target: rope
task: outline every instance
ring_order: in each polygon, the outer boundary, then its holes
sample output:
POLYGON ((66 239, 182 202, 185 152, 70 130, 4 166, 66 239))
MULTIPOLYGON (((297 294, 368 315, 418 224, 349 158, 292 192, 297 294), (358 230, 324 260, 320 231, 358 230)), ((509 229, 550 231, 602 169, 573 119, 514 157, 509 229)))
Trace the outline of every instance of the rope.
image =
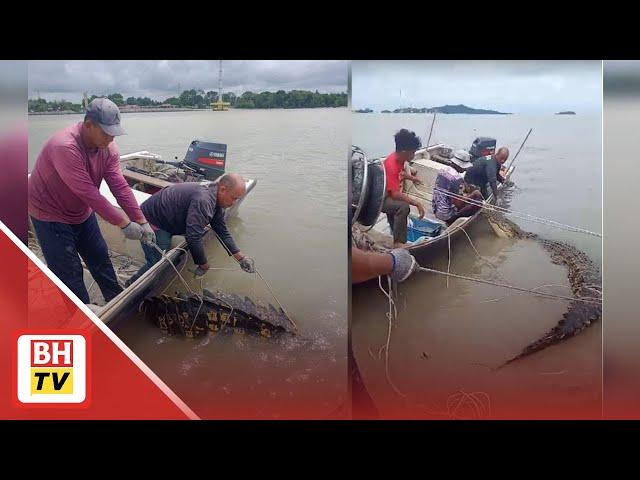
MULTIPOLYGON (((288 314, 268 283, 261 274, 258 269, 254 267, 255 273, 258 275, 265 285, 267 289, 284 313, 288 320, 293 326, 296 330, 298 329, 297 325, 293 320, 288 314)), ((212 230, 218 239, 230 256, 240 265, 240 261, 235 258, 228 248, 224 243, 220 237, 216 232, 212 230)))
MULTIPOLYGON (((167 256, 165 252, 159 248, 157 244, 151 243, 152 246, 161 254, 162 260, 166 260, 173 268, 181 280, 187 288, 189 292, 198 298, 200 302, 198 309, 189 329, 189 332, 192 333, 194 326, 202 306, 204 302, 204 295, 199 295, 192 290, 189 285, 170 259, 167 256)), ((231 309, 229 316, 229 320, 233 314, 235 307, 224 300, 220 299, 231 309)), ((226 270, 237 271, 237 269, 233 269, 215 268, 215 267, 211 270, 226 270)), ((175 249, 183 251, 186 255, 188 252, 184 249, 179 247, 175 247, 175 249)), ((202 291, 204 291, 202 284, 202 279, 200 279, 200 286, 202 291)))
MULTIPOLYGON (((186 287, 189 292, 197 297, 201 300, 201 296, 196 293, 193 290, 178 270, 173 263, 167 256, 165 252, 155 243, 150 243, 161 255, 161 260, 166 260, 172 267, 175 271, 177 275, 186 287)), ((186 251, 180 248, 180 249, 186 253, 186 251)))
POLYGON ((387 275, 389 290, 388 294, 382 286, 382 277, 378 276, 379 283, 379 287, 383 294, 388 298, 389 304, 389 311, 386 315, 389 321, 388 326, 388 330, 386 343, 384 347, 385 349, 385 373, 387 381, 395 392, 399 395, 406 398, 408 396, 400 391, 392 381, 389 371, 389 347, 391 335, 392 324, 392 320, 397 320, 397 311, 394 300, 392 297, 392 287, 391 278, 387 275))
POLYGON ((478 258, 494 269, 495 274, 500 280, 505 280, 504 276, 500 274, 499 269, 496 265, 480 254, 476 248, 469 235, 464 228, 461 227, 460 229, 465 235, 478 258))
POLYGON ((446 196, 464 201, 466 203, 478 206, 486 210, 492 211, 506 215, 512 215, 519 218, 567 230, 603 238, 601 233, 591 231, 586 229, 565 224, 526 213, 522 212, 518 212, 484 202, 480 202, 445 190, 438 187, 434 187, 434 190, 446 196))
MULTIPOLYGON (((449 229, 447 229, 448 241, 448 256, 447 273, 448 275, 450 273, 451 253, 451 235, 449 229)), ((446 280, 446 287, 449 288, 449 276, 447 275, 446 280)))
POLYGON ((527 289, 511 285, 494 282, 482 279, 445 272, 424 267, 419 267, 419 271, 434 273, 450 276, 455 278, 487 284, 489 285, 502 287, 549 298, 573 301, 579 301, 591 304, 601 304, 601 300, 592 300, 591 297, 573 297, 551 294, 542 292, 538 292, 532 289, 527 289))

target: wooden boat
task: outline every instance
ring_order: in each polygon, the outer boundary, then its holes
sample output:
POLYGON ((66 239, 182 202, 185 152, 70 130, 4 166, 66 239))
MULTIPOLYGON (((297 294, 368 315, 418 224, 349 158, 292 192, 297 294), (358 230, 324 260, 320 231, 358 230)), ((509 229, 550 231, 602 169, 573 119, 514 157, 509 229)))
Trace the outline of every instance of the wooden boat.
MULTIPOLYGON (((467 227, 477 220, 482 214, 481 210, 469 217, 460 217, 449 226, 444 222, 436 218, 432 210, 432 195, 437 175, 442 169, 453 168, 462 173, 472 164, 465 165, 461 162, 455 162, 451 155, 452 149, 444 144, 437 144, 417 151, 414 158, 404 169, 411 168, 415 174, 424 184, 417 186, 409 181, 403 181, 403 192, 412 198, 421 202, 425 209, 425 218, 431 222, 442 225, 439 235, 432 237, 425 236, 417 239, 413 242, 407 242, 407 249, 422 265, 434 256, 442 253, 442 247, 447 248, 450 236, 452 241, 467 227)), ((356 243, 366 242, 376 250, 389 250, 393 248, 393 240, 386 214, 380 213, 376 222, 372 227, 364 227, 358 224, 354 225, 353 232, 356 243)), ((409 220, 418 219, 419 215, 417 208, 411 205, 409 220)), ((510 166, 505 174, 508 181, 516 167, 510 166)), ((486 201, 493 203, 494 199, 492 195, 486 201)), ((503 188, 503 184, 498 184, 498 190, 503 188)), ((373 161, 384 161, 384 157, 373 161)))

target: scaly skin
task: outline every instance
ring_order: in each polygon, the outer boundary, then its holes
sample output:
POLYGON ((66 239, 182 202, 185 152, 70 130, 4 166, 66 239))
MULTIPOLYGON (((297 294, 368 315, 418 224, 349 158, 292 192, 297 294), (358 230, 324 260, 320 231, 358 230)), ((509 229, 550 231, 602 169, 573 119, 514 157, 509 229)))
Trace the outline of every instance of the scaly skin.
POLYGON ((175 297, 165 295, 145 299, 141 306, 147 320, 153 323, 169 334, 178 334, 190 337, 204 336, 208 331, 217 332, 231 328, 234 332, 243 333, 247 331, 256 333, 266 337, 287 332, 291 333, 286 315, 281 309, 277 309, 271 305, 265 306, 255 303, 247 297, 243 298, 233 294, 204 290, 202 303, 195 295, 180 294, 175 297))
MULTIPOLYGON (((601 300, 602 294, 600 272, 587 255, 583 252, 568 244, 540 238, 535 234, 521 230, 516 224, 496 213, 486 211, 485 214, 491 226, 498 236, 505 238, 530 239, 537 241, 550 255, 553 263, 566 266, 568 270, 568 276, 573 295, 577 298, 587 297, 591 299, 601 300)), ((556 326, 539 339, 526 346, 519 354, 506 362, 501 367, 576 335, 593 323, 601 319, 602 313, 602 305, 575 300, 570 302, 568 309, 556 326)))

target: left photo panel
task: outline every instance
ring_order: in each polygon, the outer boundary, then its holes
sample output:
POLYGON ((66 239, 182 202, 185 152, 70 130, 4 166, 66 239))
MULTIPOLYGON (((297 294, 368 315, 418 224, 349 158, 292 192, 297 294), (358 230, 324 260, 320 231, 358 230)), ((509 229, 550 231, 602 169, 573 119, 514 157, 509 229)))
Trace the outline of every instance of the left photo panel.
MULTIPOLYGON (((29 310, 12 364, 18 376, 14 406, 25 418, 61 418, 55 404, 66 393, 85 409, 84 418, 309 419, 350 419, 350 401, 347 377, 347 337, 348 329, 347 174, 343 164, 351 146, 351 116, 348 107, 348 61, 79 61, 25 61, 28 78, 28 179, 24 216, 26 249, 14 253, 29 257, 29 310), (134 389, 110 391, 120 374, 126 387, 126 373, 117 369, 123 358, 106 362, 115 345, 144 379, 134 389), (107 414, 90 409, 101 404, 101 394, 119 405, 128 397, 140 406, 140 414, 122 409, 107 414), (154 384, 179 412, 143 407, 154 384), (94 366, 77 366, 71 353, 56 364, 60 352, 81 352, 94 366), (50 335, 59 329, 78 331, 67 340, 50 335), (46 404, 55 410, 28 410, 27 402, 46 404), (92 329, 90 341, 81 337, 83 328, 92 329)), ((71 409, 69 417, 84 417, 71 409)))

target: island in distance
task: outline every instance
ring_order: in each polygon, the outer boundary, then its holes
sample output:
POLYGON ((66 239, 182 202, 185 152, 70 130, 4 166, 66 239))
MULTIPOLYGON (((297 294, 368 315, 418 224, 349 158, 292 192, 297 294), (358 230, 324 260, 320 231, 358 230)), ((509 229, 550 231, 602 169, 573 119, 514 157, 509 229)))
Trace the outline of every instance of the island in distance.
MULTIPOLYGON (((494 110, 473 108, 462 104, 456 105, 447 105, 436 107, 432 107, 416 108, 412 107, 402 108, 398 108, 392 111, 390 110, 382 110, 381 113, 430 113, 453 114, 481 114, 485 115, 489 114, 494 115, 510 115, 511 113, 500 112, 494 110)), ((356 110, 355 113, 371 113, 372 109, 366 108, 367 109, 356 110)))
POLYGON ((556 115, 575 115, 577 114, 573 111, 564 111, 556 113, 556 115))

